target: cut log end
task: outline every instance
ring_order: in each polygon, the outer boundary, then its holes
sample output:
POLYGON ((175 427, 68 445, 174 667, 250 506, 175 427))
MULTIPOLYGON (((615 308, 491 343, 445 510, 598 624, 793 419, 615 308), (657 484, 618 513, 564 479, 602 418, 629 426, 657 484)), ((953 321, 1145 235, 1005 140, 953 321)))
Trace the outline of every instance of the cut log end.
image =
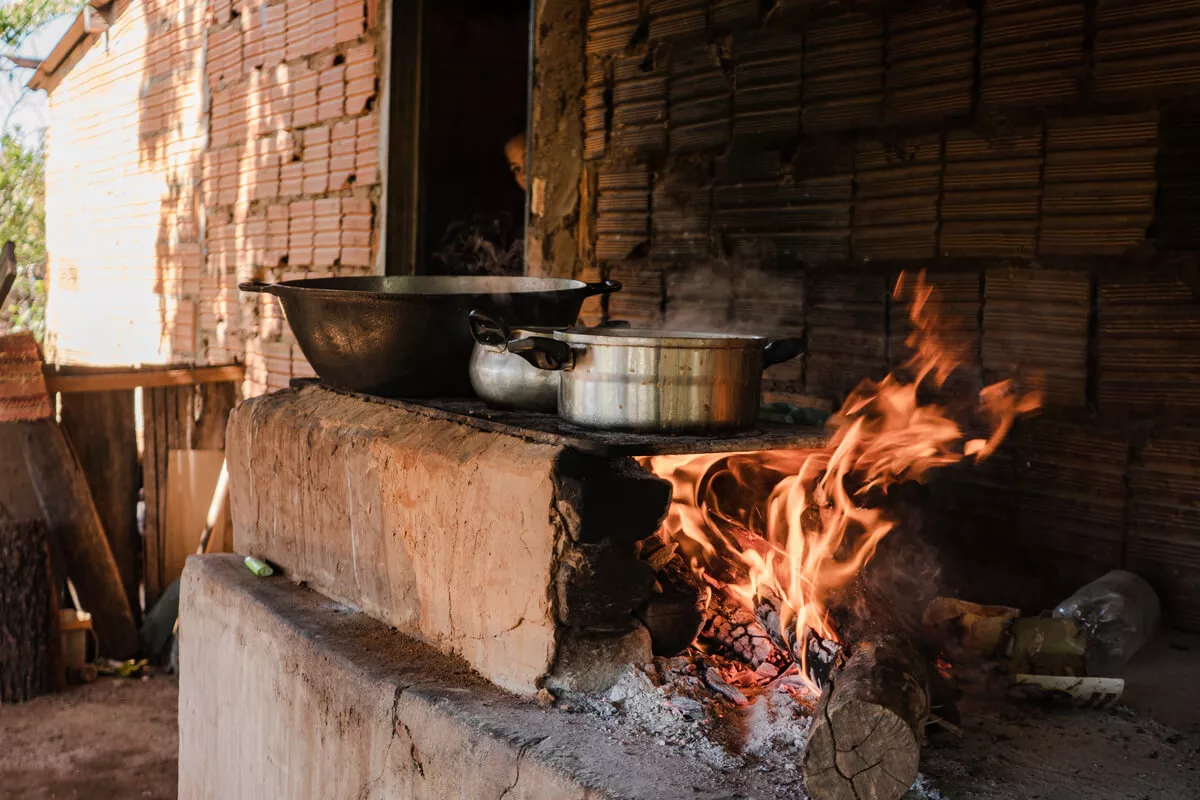
POLYGON ((917 778, 923 727, 929 714, 928 665, 919 650, 896 637, 887 637, 860 641, 840 668, 836 670, 830 686, 824 692, 813 721, 802 767, 806 787, 813 800, 899 800, 917 778))
POLYGON ((832 709, 822 702, 813 725, 804 760, 805 781, 809 794, 816 800, 893 800, 902 797, 916 779, 919 767, 920 746, 915 731, 895 713, 870 702, 851 700, 832 709))

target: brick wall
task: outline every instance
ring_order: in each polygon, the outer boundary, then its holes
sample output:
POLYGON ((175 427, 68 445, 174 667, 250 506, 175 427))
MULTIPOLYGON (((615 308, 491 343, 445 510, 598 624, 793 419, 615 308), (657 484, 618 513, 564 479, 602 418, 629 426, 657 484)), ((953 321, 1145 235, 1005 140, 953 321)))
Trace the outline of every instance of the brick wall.
MULTIPOLYGON (((1083 563, 1097 571, 1125 564, 1154 580, 1173 622, 1200 630, 1200 478, 1196 471, 1200 421, 1200 252, 1195 203, 1200 147, 1200 35, 1200 3, 1162 0, 945 0, 885 3, 760 3, 755 0, 592 0, 585 22, 584 129, 572 145, 585 155, 579 182, 582 211, 573 221, 581 255, 572 268, 577 276, 605 271, 627 287, 609 299, 609 315, 652 325, 756 326, 763 333, 805 333, 809 350, 803 363, 767 372, 772 389, 837 401, 863 377, 879 377, 903 358, 904 311, 887 291, 901 269, 926 268, 965 322, 974 359, 965 372, 988 381, 1011 377, 1045 386, 1047 407, 1040 418, 1020 427, 991 467, 948 477, 959 530, 965 538, 988 535, 1038 554, 1032 563, 1083 563), (748 266, 772 276, 745 284, 748 266), (1163 40, 1164 28, 1186 32, 1163 40)), ((533 229, 550 231, 530 252, 550 251, 556 230, 538 221, 540 164, 533 163, 533 229)))
POLYGON ((214 0, 209 37, 208 84, 212 97, 209 147, 204 157, 203 178, 209 249, 205 296, 214 300, 200 309, 199 340, 210 360, 224 360, 244 353, 250 394, 285 386, 289 377, 312 374, 279 312, 277 301, 266 295, 238 297, 236 282, 248 278, 274 280, 369 274, 374 271, 380 176, 379 169, 378 53, 375 14, 363 0, 331 0, 255 3, 214 0))
POLYGON ((275 280, 374 273, 378 242, 380 179, 378 14, 373 0, 246 2, 182 0, 136 0, 116 8, 107 43, 102 37, 58 71, 62 81, 52 88, 47 190, 51 349, 58 360, 91 363, 183 362, 216 363, 245 360, 249 395, 285 385, 290 377, 312 374, 271 297, 239 294, 236 283, 246 279, 275 280))
POLYGON ((196 351, 196 305, 203 267, 199 201, 199 158, 204 136, 202 102, 203 2, 178 0, 169 11, 158 1, 117 3, 108 36, 95 41, 60 69, 62 80, 50 93, 51 128, 48 134, 46 204, 48 251, 48 352, 62 363, 129 364, 193 359, 196 351))

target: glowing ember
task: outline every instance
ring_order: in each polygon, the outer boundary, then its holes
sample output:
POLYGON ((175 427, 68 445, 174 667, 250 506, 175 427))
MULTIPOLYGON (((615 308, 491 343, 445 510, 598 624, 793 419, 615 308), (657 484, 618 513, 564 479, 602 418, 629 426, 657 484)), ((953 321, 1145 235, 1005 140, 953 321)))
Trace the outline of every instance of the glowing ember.
POLYGON ((865 380, 853 391, 831 423, 834 433, 826 449, 647 457, 641 463, 673 485, 673 499, 662 533, 678 542, 698 573, 732 600, 753 612, 765 604, 778 611, 780 631, 807 676, 806 644, 812 635, 831 642, 840 641, 829 612, 838 592, 854 579, 898 521, 886 509, 865 501, 879 497, 899 482, 922 481, 930 470, 968 459, 978 462, 992 454, 1009 431, 1015 418, 1040 407, 1038 393, 1017 394, 1007 381, 980 390, 973 411, 988 431, 983 438, 969 438, 944 406, 922 401, 917 392, 925 385, 940 389, 969 355, 938 337, 947 324, 936 313, 934 291, 921 274, 910 284, 903 274, 894 289, 897 297, 909 295, 913 332, 906 340, 914 355, 901 369, 879 382, 865 380))

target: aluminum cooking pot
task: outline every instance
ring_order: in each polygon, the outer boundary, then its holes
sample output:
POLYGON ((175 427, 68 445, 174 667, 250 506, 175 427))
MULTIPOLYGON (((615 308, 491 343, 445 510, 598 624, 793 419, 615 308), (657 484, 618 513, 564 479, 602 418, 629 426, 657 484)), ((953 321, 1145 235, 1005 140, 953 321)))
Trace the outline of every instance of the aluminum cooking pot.
POLYGON ((553 336, 529 336, 509 342, 507 352, 517 354, 539 369, 561 372, 558 399, 558 414, 565 420, 582 426, 605 429, 656 432, 674 432, 742 428, 756 423, 761 399, 761 372, 767 367, 799 356, 803 349, 800 339, 771 340, 757 336, 627 329, 623 330, 555 331, 553 336))
POLYGON ((322 381, 340 388, 391 397, 470 396, 468 365, 474 343, 466 324, 467 313, 474 308, 502 316, 513 325, 555 328, 573 325, 586 298, 620 289, 616 280, 590 284, 575 280, 525 277, 446 276, 392 276, 308 279, 274 283, 250 282, 239 284, 241 291, 270 293, 278 296, 298 345, 322 381))
POLYGON ((507 352, 507 346, 511 340, 540 335, 552 336, 553 328, 533 328, 510 330, 502 320, 492 318, 473 309, 468 316, 470 331, 476 343, 472 352, 469 368, 469 376, 472 388, 478 397, 488 405, 496 408, 555 413, 561 372, 537 369, 518 355, 507 352))

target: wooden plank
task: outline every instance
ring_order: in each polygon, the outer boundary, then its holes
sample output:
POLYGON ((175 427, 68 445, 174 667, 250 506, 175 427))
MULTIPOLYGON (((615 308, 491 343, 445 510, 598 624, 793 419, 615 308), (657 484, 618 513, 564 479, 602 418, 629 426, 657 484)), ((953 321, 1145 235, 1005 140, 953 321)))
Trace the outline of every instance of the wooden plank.
POLYGON ((106 539, 82 469, 61 429, 52 420, 19 424, 22 450, 36 494, 48 527, 52 556, 64 566, 67 576, 75 586, 85 611, 91 612, 102 655, 125 660, 135 655, 139 645, 138 634, 130 606, 126 598, 119 573, 106 539))
POLYGON ((230 383, 214 383, 201 386, 198 391, 199 399, 191 445, 193 449, 208 450, 224 450, 226 429, 230 412, 238 404, 240 384, 230 383))
POLYGON ((46 383, 50 393, 102 392, 175 386, 192 386, 202 384, 228 382, 240 382, 244 376, 244 368, 241 364, 215 367, 205 367, 193 369, 147 370, 136 370, 117 372, 73 375, 46 370, 46 383))
MULTIPOLYGON (((168 453, 166 512, 166 528, 163 542, 164 554, 163 583, 167 584, 180 577, 186 558, 196 553, 224 460, 224 450, 173 450, 168 453)), ((224 552, 226 548, 225 530, 228 514, 222 514, 218 520, 207 552, 224 552)))
MULTIPOLYGON (((168 497, 174 493, 169 476, 171 451, 206 450, 223 450, 228 416, 238 399, 240 384, 225 382, 199 385, 149 388, 144 390, 144 425, 143 480, 146 511, 143 540, 146 607, 151 608, 174 577, 170 564, 170 542, 177 538, 186 538, 192 553, 195 549, 202 526, 177 532, 168 511, 168 497)), ((215 544, 229 539, 230 521, 226 514, 212 535, 215 544)), ((209 486, 209 496, 197 500, 206 510, 212 494, 209 486)))
POLYGON ((143 495, 145 506, 145 516, 143 530, 143 569, 146 609, 152 608, 166 587, 162 582, 162 543, 163 517, 159 503, 159 495, 165 495, 165 480, 167 443, 166 438, 166 389, 151 389, 144 390, 143 396, 144 438, 143 461, 143 495))
POLYGON ((140 482, 136 437, 136 426, 133 391, 69 394, 62 397, 61 416, 62 426, 79 458, 103 528, 121 577, 126 596, 136 620, 140 617, 139 585, 141 578, 141 539, 137 524, 137 507, 140 482))

